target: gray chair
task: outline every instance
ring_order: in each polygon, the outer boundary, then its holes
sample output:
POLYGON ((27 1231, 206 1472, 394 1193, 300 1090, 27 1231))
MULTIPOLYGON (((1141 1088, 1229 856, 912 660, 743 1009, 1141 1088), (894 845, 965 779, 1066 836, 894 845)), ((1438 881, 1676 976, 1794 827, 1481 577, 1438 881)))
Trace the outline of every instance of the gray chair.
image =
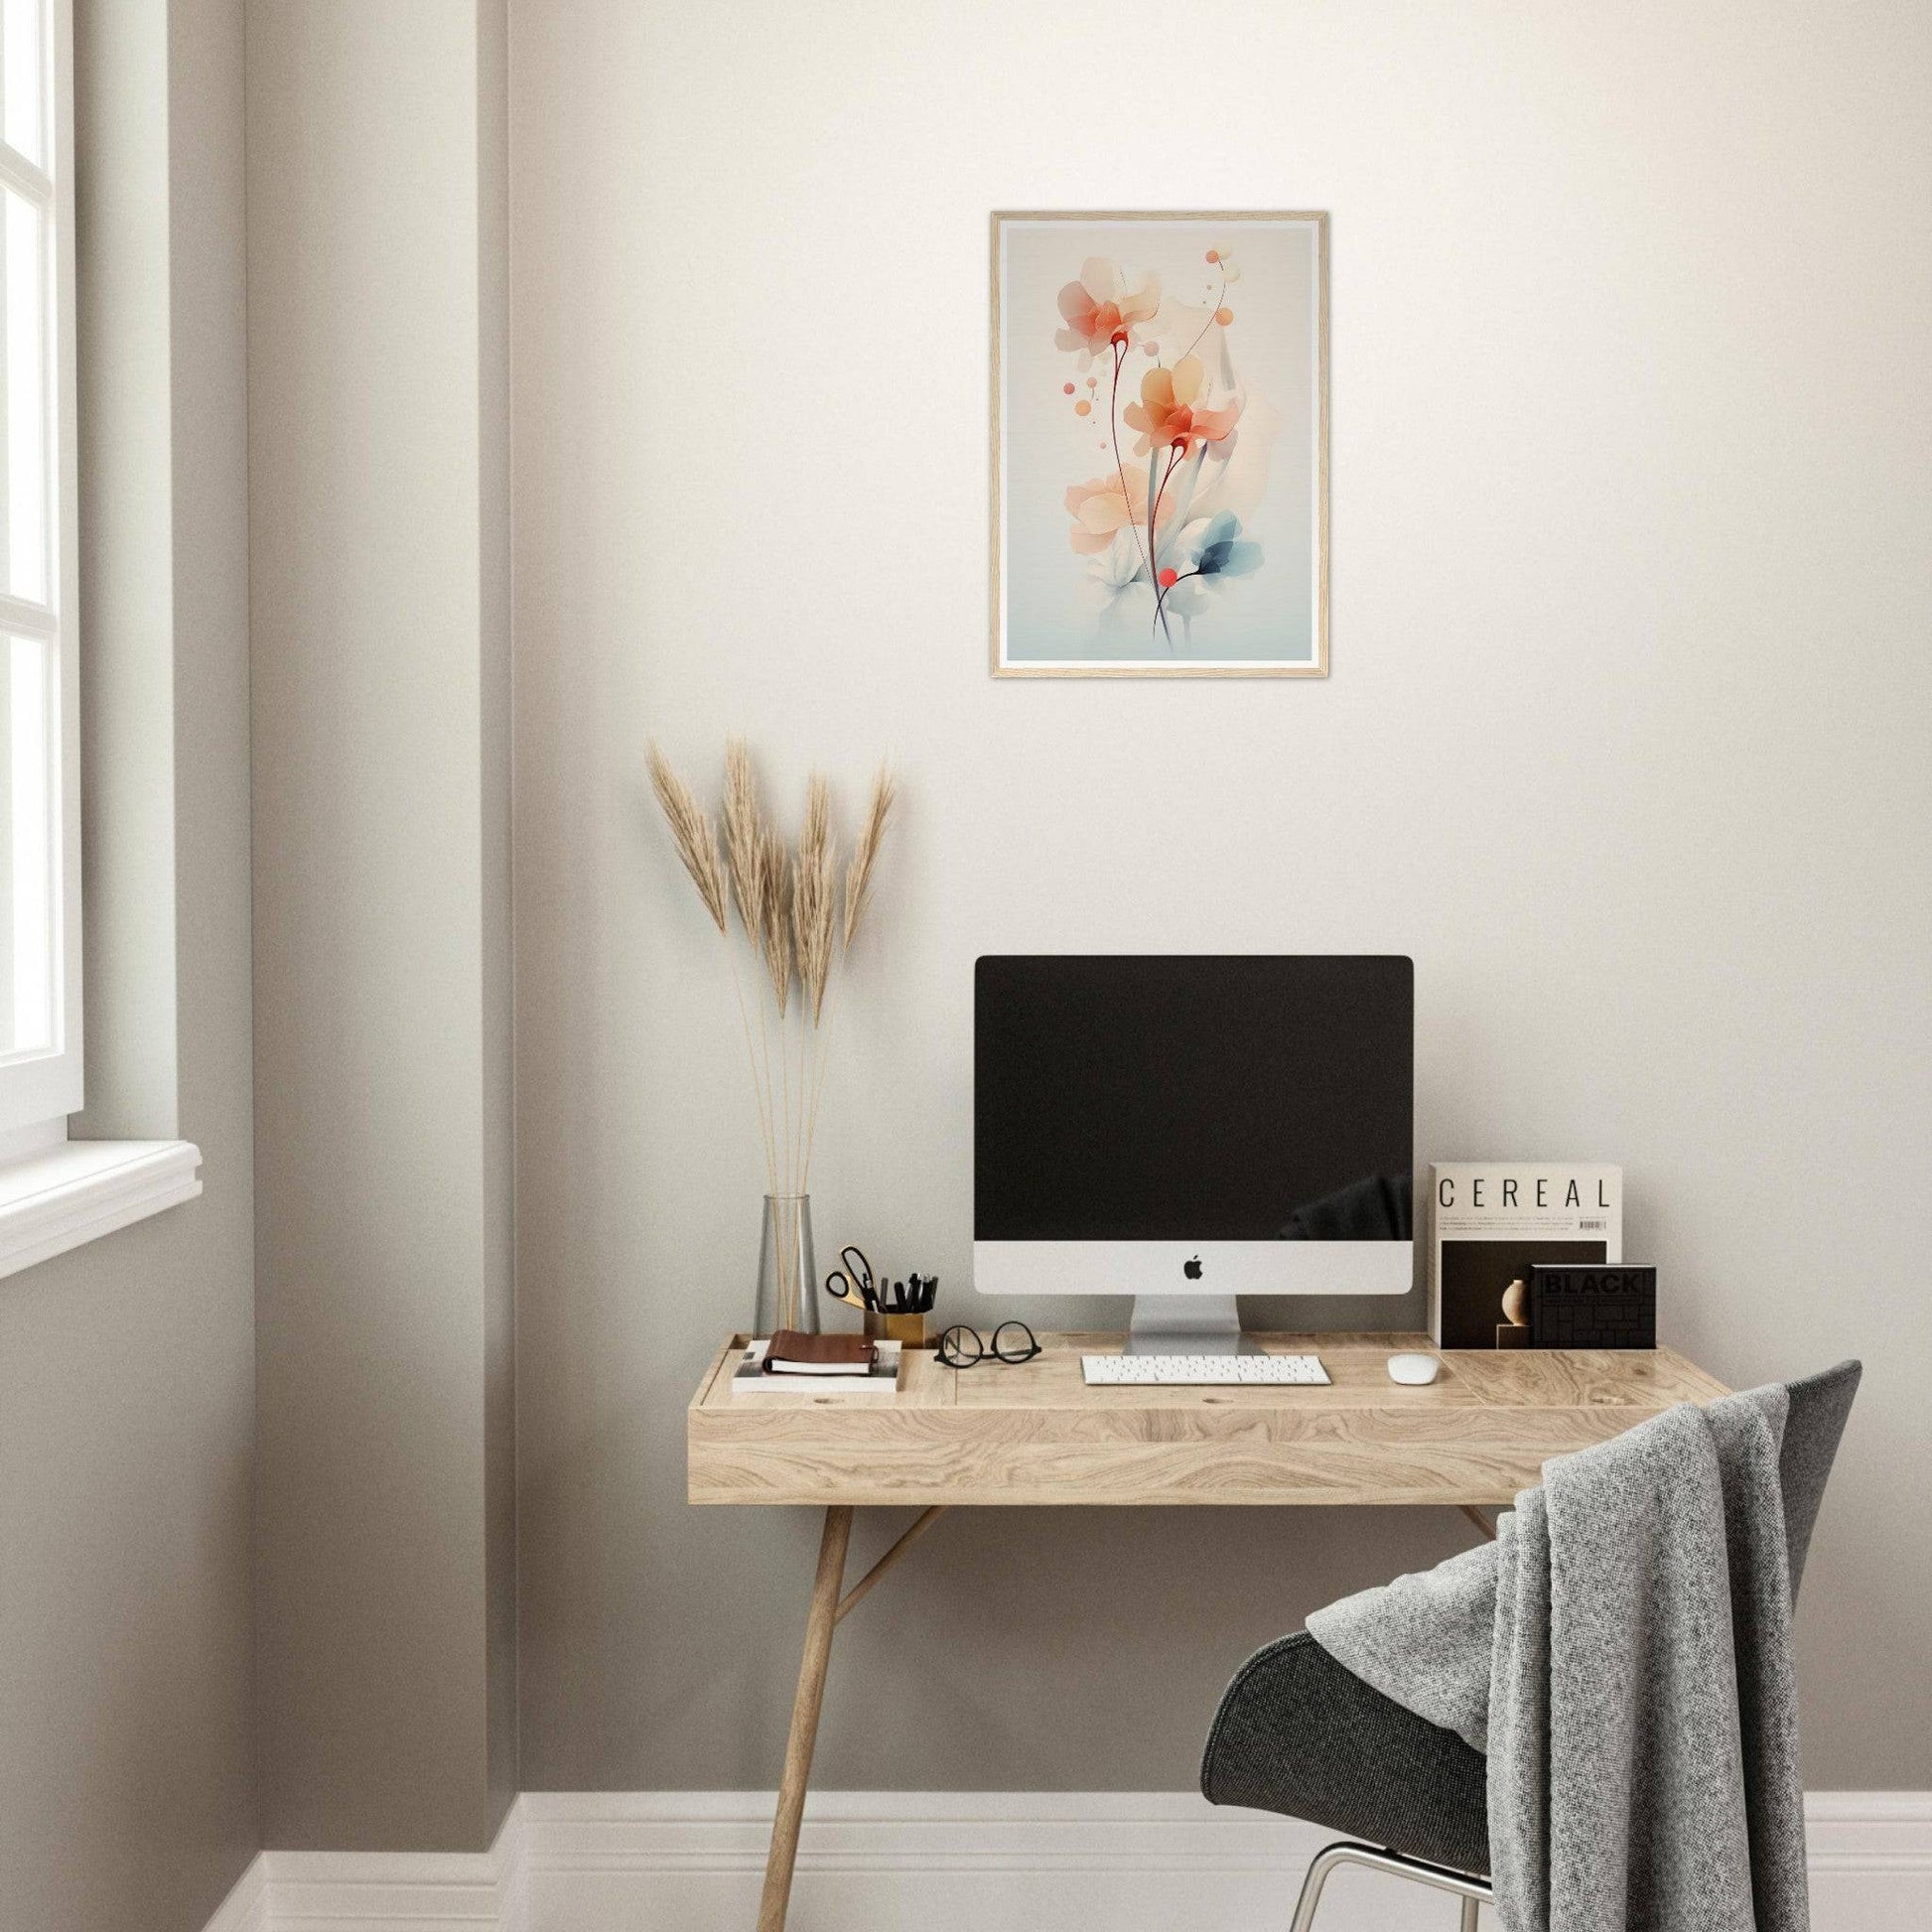
MULTIPOLYGON (((1279 1812, 1350 1834, 1315 1857, 1306 1878, 1290 1932, 1309 1932, 1328 1873, 1344 1863, 1389 1871, 1459 1897, 1463 1932, 1473 1932, 1479 1904, 1491 1897, 1485 1758, 1454 1733, 1426 1722, 1355 1676, 1302 1630, 1265 1647, 1244 1665, 1223 1696, 1204 1749, 1200 1788, 1211 1802, 1279 1812)), ((1780 1455, 1780 1474, 1794 1599, 1832 1463, 1861 1378, 1862 1366, 1855 1360, 1788 1386, 1789 1410, 1780 1455)))

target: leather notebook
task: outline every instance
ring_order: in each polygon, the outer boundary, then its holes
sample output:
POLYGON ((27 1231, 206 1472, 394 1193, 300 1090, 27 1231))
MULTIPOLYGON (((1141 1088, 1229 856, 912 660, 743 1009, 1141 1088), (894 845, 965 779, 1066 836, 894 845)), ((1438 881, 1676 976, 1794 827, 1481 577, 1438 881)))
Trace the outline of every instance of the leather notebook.
POLYGON ((781 1329, 772 1336, 763 1364, 766 1374, 845 1375, 871 1368, 877 1357, 876 1342, 863 1335, 807 1334, 797 1330, 781 1329))

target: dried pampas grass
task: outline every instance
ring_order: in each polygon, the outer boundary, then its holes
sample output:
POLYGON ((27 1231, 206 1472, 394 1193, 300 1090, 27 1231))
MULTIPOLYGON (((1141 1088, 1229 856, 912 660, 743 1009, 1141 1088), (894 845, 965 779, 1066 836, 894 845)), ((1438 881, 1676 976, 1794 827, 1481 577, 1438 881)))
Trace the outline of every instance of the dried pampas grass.
POLYGON ((727 743, 725 792, 723 806, 727 855, 735 897, 746 931, 760 952, 764 902, 763 859, 764 851, 764 827, 749 748, 744 739, 734 738, 727 743))
POLYGON ((726 879, 719 853, 716 828, 687 785, 666 760, 654 741, 647 747, 647 764, 652 787, 672 834, 678 853, 720 934, 727 932, 726 879))
POLYGON ((755 936, 761 950, 781 1025, 787 1015, 794 964, 790 918, 791 874, 782 840, 768 827, 763 828, 760 842, 759 879, 762 890, 759 930, 755 936))
POLYGON ((843 944, 850 948, 869 902, 872 874, 897 797, 897 786, 890 770, 883 762, 876 774, 868 812, 846 873, 843 944))
POLYGON ((835 929, 836 841, 830 825, 829 790, 823 776, 815 771, 808 777, 805 815, 793 868, 792 908, 795 953, 800 987, 814 1025, 820 1024, 833 960, 835 929))
POLYGON ((727 743, 722 806, 723 852, 717 824, 653 743, 646 749, 650 782, 682 862, 714 923, 730 944, 729 908, 735 903, 743 931, 763 974, 777 1022, 777 1081, 774 1085, 767 1011, 760 997, 756 1041, 734 956, 733 963, 763 1133, 769 1192, 785 1195, 805 1190, 824 1075, 836 964, 854 944, 870 902, 874 873, 897 796, 896 782, 883 763, 876 775, 865 816, 844 872, 843 915, 838 907, 839 840, 833 824, 830 787, 817 770, 807 780, 799 840, 792 851, 765 814, 749 746, 740 737, 727 743), (788 1020, 795 1003, 799 1015, 795 1033, 788 1020))

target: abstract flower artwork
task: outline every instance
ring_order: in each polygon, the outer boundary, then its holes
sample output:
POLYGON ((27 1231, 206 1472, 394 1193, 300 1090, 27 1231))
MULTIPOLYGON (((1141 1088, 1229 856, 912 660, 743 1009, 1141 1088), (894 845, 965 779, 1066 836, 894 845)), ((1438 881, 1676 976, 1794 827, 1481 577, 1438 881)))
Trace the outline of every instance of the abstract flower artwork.
POLYGON ((1326 216, 1321 214, 1027 214, 993 216, 993 669, 997 675, 1321 675, 1326 674, 1326 216))

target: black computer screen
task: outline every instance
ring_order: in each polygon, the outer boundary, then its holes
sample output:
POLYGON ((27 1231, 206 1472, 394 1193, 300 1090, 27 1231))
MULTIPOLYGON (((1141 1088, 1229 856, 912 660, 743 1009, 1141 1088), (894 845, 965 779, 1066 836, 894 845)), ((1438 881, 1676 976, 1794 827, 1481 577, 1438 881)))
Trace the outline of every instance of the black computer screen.
POLYGON ((984 956, 977 961, 975 1011, 975 1238, 981 1240, 1409 1240, 1413 1098, 1413 961, 1403 956, 984 956))

